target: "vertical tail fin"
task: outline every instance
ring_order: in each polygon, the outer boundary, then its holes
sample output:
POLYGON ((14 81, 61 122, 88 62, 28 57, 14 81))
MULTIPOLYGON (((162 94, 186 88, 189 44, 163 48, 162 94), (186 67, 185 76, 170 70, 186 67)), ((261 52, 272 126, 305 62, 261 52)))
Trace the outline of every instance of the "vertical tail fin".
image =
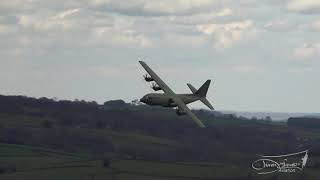
POLYGON ((189 83, 187 84, 189 88, 192 92, 194 94, 198 96, 200 96, 200 101, 206 105, 208 107, 213 110, 214 110, 213 106, 210 103, 206 98, 206 96, 208 89, 210 85, 211 80, 207 80, 198 90, 195 88, 190 84, 189 83))
POLYGON ((195 93, 195 94, 200 96, 201 97, 206 97, 207 92, 210 85, 211 80, 207 80, 195 93))

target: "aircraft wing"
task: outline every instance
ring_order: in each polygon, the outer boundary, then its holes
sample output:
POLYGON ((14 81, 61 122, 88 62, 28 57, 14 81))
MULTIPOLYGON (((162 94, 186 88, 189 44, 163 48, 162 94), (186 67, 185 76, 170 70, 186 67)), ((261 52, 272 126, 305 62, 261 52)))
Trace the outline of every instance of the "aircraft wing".
POLYGON ((195 114, 191 112, 191 111, 183 101, 167 86, 161 79, 146 63, 142 61, 139 61, 139 62, 142 66, 148 73, 158 85, 164 92, 166 94, 171 97, 173 101, 177 104, 178 108, 184 112, 189 116, 190 116, 192 120, 196 122, 200 127, 205 127, 205 125, 197 118, 195 114))
POLYGON ((142 66, 148 73, 163 91, 170 96, 175 94, 161 79, 145 62, 141 61, 138 62, 142 65, 142 66))
POLYGON ((178 96, 174 97, 173 96, 173 101, 177 104, 179 109, 186 113, 196 124, 197 122, 197 125, 203 128, 205 128, 205 126, 201 121, 188 107, 178 96))

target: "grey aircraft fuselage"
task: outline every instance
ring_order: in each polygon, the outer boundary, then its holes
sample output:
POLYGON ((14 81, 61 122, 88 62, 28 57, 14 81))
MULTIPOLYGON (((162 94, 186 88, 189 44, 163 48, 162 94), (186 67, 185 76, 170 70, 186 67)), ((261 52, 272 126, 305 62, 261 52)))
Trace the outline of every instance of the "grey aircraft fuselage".
MULTIPOLYGON (((140 102, 142 102, 149 105, 157 105, 165 107, 175 107, 178 105, 170 98, 172 97, 165 95, 167 94, 159 93, 150 93, 148 94, 147 94, 140 99, 140 102)), ((186 104, 188 104, 201 99, 202 98, 194 94, 175 94, 186 104)))

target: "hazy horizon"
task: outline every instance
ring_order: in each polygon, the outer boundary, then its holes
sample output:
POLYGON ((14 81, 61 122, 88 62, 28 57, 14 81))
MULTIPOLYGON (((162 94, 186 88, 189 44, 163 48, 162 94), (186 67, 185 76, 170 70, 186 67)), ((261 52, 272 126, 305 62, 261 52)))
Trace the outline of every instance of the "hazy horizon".
MULTIPOLYGON (((260 118, 266 118, 264 117, 269 116, 274 120, 287 120, 287 118, 291 117, 304 116, 308 116, 313 115, 320 116, 320 112, 287 112, 267 111, 243 111, 233 110, 221 109, 217 109, 211 112, 215 112, 215 111, 227 114, 236 114, 237 116, 241 116, 249 118, 255 117, 260 118)), ((71 99, 65 99, 67 98, 62 99, 55 97, 44 97, 47 98, 57 100, 57 101, 64 100, 74 101, 77 100, 82 101, 80 100, 89 101, 94 101, 100 105, 103 105, 104 102, 118 100, 122 100, 124 101, 123 99, 110 99, 106 100, 103 102, 98 102, 94 100, 78 99, 79 98, 71 99)), ((25 94, 0 94, 0 95, 11 96, 24 96, 34 98, 41 98, 44 96, 40 97, 29 96, 25 94)), ((202 110, 212 111, 205 106, 203 104, 202 107, 198 106, 192 107, 193 110, 199 110, 204 109, 202 110)), ((127 103, 132 103, 133 100, 137 100, 139 99, 134 99, 131 101, 126 101, 124 102, 127 103)))

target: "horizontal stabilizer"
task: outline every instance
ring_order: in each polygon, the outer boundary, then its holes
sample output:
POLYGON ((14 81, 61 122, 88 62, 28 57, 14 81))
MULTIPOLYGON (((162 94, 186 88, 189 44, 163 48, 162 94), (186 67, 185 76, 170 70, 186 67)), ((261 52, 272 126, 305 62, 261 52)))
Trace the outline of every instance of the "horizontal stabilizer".
POLYGON ((197 91, 198 90, 191 85, 192 84, 187 83, 187 85, 194 95, 197 91))
POLYGON ((214 108, 209 101, 205 98, 201 98, 200 101, 206 105, 206 106, 212 110, 214 110, 214 108))

